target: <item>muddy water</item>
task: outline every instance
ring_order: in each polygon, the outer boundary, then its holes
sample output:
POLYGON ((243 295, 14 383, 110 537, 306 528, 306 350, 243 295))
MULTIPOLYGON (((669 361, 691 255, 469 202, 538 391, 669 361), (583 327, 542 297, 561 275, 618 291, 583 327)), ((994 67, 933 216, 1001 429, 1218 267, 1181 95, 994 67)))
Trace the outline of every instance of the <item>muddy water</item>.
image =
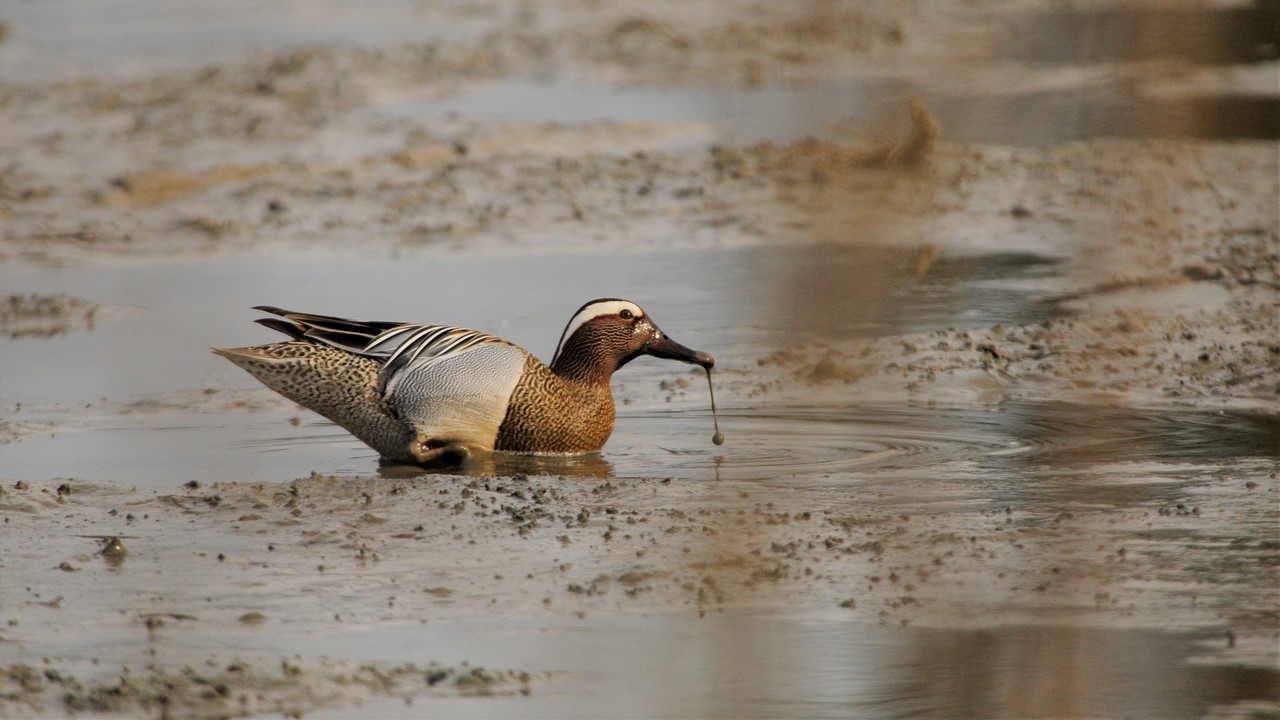
MULTIPOLYGON (((610 714, 643 717, 797 717, 818 718, 963 717, 1070 717, 1199 718, 1215 712, 1263 707, 1275 698, 1276 673, 1261 669, 1240 671, 1192 661, 1219 639, 1145 630, 1100 631, 1065 627, 1031 626, 978 630, 902 629, 738 611, 709 617, 618 618, 561 625, 509 623, 471 626, 466 637, 424 627, 396 627, 360 638, 407 659, 421 646, 466 644, 474 658, 519 658, 524 666, 537 668, 553 656, 557 667, 575 674, 569 686, 527 698, 491 700, 482 705, 464 700, 443 700, 406 706, 401 700, 365 706, 372 716, 387 714, 428 718, 514 716, 587 718, 610 714), (682 681, 658 688, 637 680, 671 673, 682 681), (1169 691, 1153 696, 1149 688, 1169 682, 1169 691), (748 666, 736 660, 743 656, 754 658, 748 666)), ((320 712, 313 717, 345 717, 341 711, 320 712)))
POLYGON ((90 6, 64 0, 6 4, 3 19, 14 28, 14 35, 0 50, 9 80, 34 81, 63 76, 147 76, 158 67, 192 69, 208 63, 228 61, 265 48, 291 48, 322 43, 355 46, 433 39, 443 35, 473 32, 465 14, 460 14, 446 27, 404 22, 413 17, 412 2, 390 2, 344 7, 339 3, 329 5, 321 15, 304 8, 233 0, 215 9, 132 0, 114 0, 90 6))
MULTIPOLYGON (((857 298, 826 294, 824 313, 796 312, 796 308, 819 300, 787 291, 787 278, 813 275, 818 267, 834 279, 875 257, 877 265, 909 266, 912 256, 859 247, 833 246, 782 251, 763 249, 669 254, 512 256, 477 258, 445 253, 412 257, 273 260, 250 258, 120 266, 109 272, 72 268, 42 272, 0 271, 0 284, 13 293, 60 291, 131 311, 90 331, 54 337, 4 339, 5 377, 0 403, 25 406, 15 419, 36 421, 46 407, 63 425, 51 436, 40 434, 0 448, 0 463, 13 478, 87 477, 160 488, 178 479, 205 479, 232 454, 245 453, 241 480, 271 480, 299 466, 326 473, 370 473, 375 456, 344 432, 304 412, 296 429, 283 421, 299 414, 208 351, 209 346, 253 344, 270 340, 273 334, 253 324, 252 305, 269 304, 370 319, 440 322, 478 328, 515 341, 541 357, 549 357, 571 307, 564 306, 559 283, 571 281, 584 297, 623 296, 640 300, 669 334, 692 346, 715 348, 722 376, 741 377, 763 351, 815 338, 836 339, 947 327, 976 327, 1060 315, 1039 295, 1019 289, 1030 280, 1044 280, 1054 261, 1034 256, 957 257, 941 261, 925 281, 896 287, 889 299, 894 312, 874 316, 858 310, 857 298), (398 306, 356 291, 336 306, 332 288, 393 287, 398 306), (79 448, 53 470, 47 460, 67 442, 79 448), (235 410, 247 390, 261 409, 235 410), (754 276, 780 277, 781 284, 749 284, 754 276)), ((704 381, 681 366, 646 360, 632 364, 617 379, 622 429, 608 456, 615 473, 637 476, 655 467, 695 469, 685 452, 709 457, 710 416, 704 381), (690 385, 676 403, 663 402, 659 382, 688 375, 690 385), (673 437, 682 440, 654 457, 652 448, 673 437)), ((745 431, 739 449, 791 431, 790 417, 740 413, 729 394, 726 433, 741 421, 745 431)), ((829 429, 869 420, 873 417, 836 417, 829 429)), ((830 447, 817 441, 818 456, 866 448, 830 447)), ((807 465, 799 448, 776 461, 807 465)))
POLYGON ((1273 96, 1233 95, 1163 98, 1138 95, 1128 83, 992 94, 964 93, 931 88, 925 83, 856 78, 842 81, 753 89, 615 89, 610 87, 512 81, 499 83, 444 102, 390 104, 380 110, 396 117, 444 117, 450 115, 501 121, 515 120, 566 123, 610 121, 687 123, 714 127, 717 137, 734 143, 787 142, 799 135, 828 136, 833 125, 847 124, 858 129, 870 117, 880 126, 902 127, 901 98, 914 94, 923 96, 951 139, 966 143, 1035 146, 1104 137, 1144 138, 1275 139, 1280 136, 1280 101, 1273 96))
MULTIPOLYGON (((411 0, 387 0, 377 3, 328 3, 321 14, 304 6, 266 6, 245 0, 230 0, 217 11, 133 0, 112 0, 84 7, 72 0, 49 0, 38 3, 13 4, 5 8, 5 19, 19 31, 3 52, 11 77, 26 80, 75 73, 98 76, 225 60, 264 48, 287 48, 319 43, 368 46, 476 35, 496 16, 514 9, 459 9, 446 15, 448 24, 423 21, 428 15, 411 0)), ((999 53, 1032 64, 1096 63, 1177 59, 1197 64, 1255 63, 1280 55, 1280 11, 1268 0, 1201 7, 1104 7, 1061 10, 1010 12, 1001 19, 1008 32, 999 53)))
MULTIPOLYGON (((1145 76, 1101 78, 1086 73, 1063 87, 1019 89, 966 77, 913 77, 878 74, 807 83, 738 87, 626 87, 512 79, 497 81, 446 99, 388 101, 375 108, 376 112, 411 118, 465 117, 484 120, 561 123, 640 122, 710 126, 719 140, 732 143, 789 142, 799 137, 830 135, 833 125, 861 131, 905 126, 902 98, 919 94, 936 116, 950 139, 966 143, 1038 147, 1101 137, 1145 138, 1280 139, 1280 100, 1274 94, 1274 75, 1256 92, 1152 92, 1145 76)), ((1010 14, 1005 20, 1005 37, 993 61, 1012 60, 1030 67, 1088 68, 1116 62, 1179 61, 1194 66, 1264 63, 1280 56, 1280 38, 1275 30, 1280 13, 1272 2, 1258 2, 1246 7, 1178 9, 1114 8, 1010 14)))
MULTIPOLYGON (((286 655, 359 663, 460 662, 547 674, 530 697, 369 699, 360 714, 433 717, 627 714, 785 717, 1016 716, 1193 717, 1275 706, 1280 679, 1268 658, 1275 610, 1240 599, 1269 594, 1280 580, 1268 493, 1280 458, 1280 426, 1271 414, 1125 409, 1045 402, 950 406, 878 401, 848 392, 811 394, 803 401, 747 395, 741 382, 758 356, 796 343, 1050 319, 1066 312, 1049 301, 1058 261, 1030 254, 946 257, 922 280, 901 269, 885 313, 863 313, 821 276, 845 277, 862 257, 880 268, 909 268, 913 255, 834 245, 787 252, 752 248, 672 255, 534 255, 477 259, 445 252, 378 258, 224 259, 97 269, 5 270, 0 282, 14 291, 62 292, 137 311, 58 338, 3 338, 5 406, 22 405, 12 418, 53 427, 0 447, 2 479, 82 483, 104 511, 127 486, 124 509, 170 523, 153 497, 179 494, 191 479, 225 496, 226 514, 197 522, 187 540, 140 524, 126 530, 133 555, 121 568, 97 570, 93 558, 59 585, 63 633, 29 635, 41 621, 25 615, 16 633, 25 652, 83 668, 92 657, 133 664, 286 655), (331 548, 299 559, 328 569, 265 581, 242 559, 221 579, 177 567, 218 550, 235 559, 262 555, 263 536, 237 532, 255 515, 231 499, 248 482, 281 489, 312 472, 380 483, 410 482, 409 494, 372 511, 394 523, 440 526, 424 499, 456 487, 453 480, 385 466, 344 432, 272 396, 206 350, 209 345, 259 342, 270 335, 252 324, 248 305, 271 302, 377 319, 388 315, 385 297, 353 292, 334 302, 334 287, 400 287, 399 319, 447 321, 491 330, 547 356, 563 322, 557 278, 571 276, 587 295, 619 294, 639 299, 673 337, 717 353, 725 447, 715 448, 700 375, 666 363, 637 361, 617 377, 621 411, 615 437, 601 456, 570 460, 505 459, 471 468, 476 475, 531 475, 551 483, 633 482, 626 512, 694 511, 705 493, 724 494, 730 511, 741 495, 831 517, 927 518, 929 541, 956 551, 990 533, 1027 533, 1016 548, 1046 532, 1063 533, 1009 570, 1055 584, 1060 569, 1101 582, 1117 565, 1090 557, 1093 545, 1143 558, 1139 595, 1117 610, 1105 589, 1064 604, 1025 602, 1017 582, 977 574, 941 596, 999 609, 957 630, 931 616, 898 616, 894 598, 879 612, 867 577, 926 561, 930 554, 884 540, 883 558, 847 575, 828 568, 832 581, 861 597, 860 610, 758 600, 760 610, 581 612, 579 617, 539 616, 519 604, 499 617, 468 610, 470 574, 403 564, 387 530, 366 536, 386 564, 344 569, 331 548), (84 606, 104 590, 127 598, 126 584, 160 599, 142 608, 194 615, 145 636, 84 606), (282 634, 216 624, 249 608, 299 629, 282 634), (409 585, 449 584, 465 593, 446 609, 420 603, 409 585), (814 298, 797 300, 790 272, 811 280, 814 298), (690 386, 672 395, 659 386, 685 376, 690 386), (129 569, 155 565, 160 574, 144 581, 129 569), (740 291, 751 276, 776 281, 740 291), (336 598, 316 584, 349 588, 336 598), (1229 647, 1228 631, 1250 640, 1229 647), (820 301, 833 312, 804 313, 820 301)), ((541 580, 547 560, 591 567, 592 549, 575 545, 506 547, 509 557, 480 572, 527 568, 533 587, 515 595, 562 599, 541 580)), ((111 522, 73 523, 74 535, 113 531, 111 522)), ((354 488, 326 502, 332 512, 347 507, 354 488)), ((289 568, 283 543, 270 560, 289 568)), ((311 716, 348 716, 343 705, 311 716)))
MULTIPOLYGON (((625 241, 571 255, 398 250, 52 267, 0 266, 5 293, 65 293, 103 305, 94 323, 53 337, 0 337, 0 419, 17 439, 0 445, 4 551, 0 561, 0 661, 40 664, 87 679, 169 668, 224 668, 239 661, 330 658, 346 667, 436 661, 535 672, 531 695, 423 698, 426 688, 358 697, 344 671, 332 698, 312 698, 272 714, 313 716, 1130 717, 1276 717, 1280 694, 1276 661, 1280 428, 1274 414, 1173 405, 1119 408, 1052 400, 1003 400, 995 370, 972 403, 883 393, 865 383, 806 385, 807 366, 784 388, 758 386, 770 353, 798 346, 1070 319, 1070 308, 1054 302, 1073 242, 1040 227, 1005 245, 1025 252, 944 251, 921 273, 919 254, 848 244, 663 253, 628 251, 625 241), (636 298, 675 339, 715 354, 725 445, 714 447, 702 374, 646 358, 618 375, 619 427, 602 455, 568 460, 494 459, 459 477, 386 466, 343 431, 273 396, 206 348, 268 340, 248 306, 267 303, 359 317, 447 322, 490 330, 547 357, 568 313, 589 296, 636 298), (118 534, 129 554, 111 559, 97 549, 118 534)), ((440 102, 394 101, 360 111, 426 122, 446 115, 526 122, 657 121, 711 126, 718 141, 790 140, 923 93, 953 140, 1029 145, 1097 137, 1275 138, 1274 96, 1142 96, 1125 80, 1063 90, 940 92, 919 78, 834 80, 750 89, 624 88, 507 76, 440 102)), ((189 54, 200 62, 313 42, 390 43, 431 38, 406 2, 316 16, 249 3, 208 18, 127 0, 92 7, 41 2, 5 9, 14 29, 0 56, 18 76, 142 71, 189 54)), ((1275 51, 1252 9, 1185 13, 1028 15, 1011 24, 1017 61, 1085 64, 1164 58, 1197 48, 1192 63, 1252 62, 1275 51), (1171 44, 1190 23, 1231 42, 1171 44)))

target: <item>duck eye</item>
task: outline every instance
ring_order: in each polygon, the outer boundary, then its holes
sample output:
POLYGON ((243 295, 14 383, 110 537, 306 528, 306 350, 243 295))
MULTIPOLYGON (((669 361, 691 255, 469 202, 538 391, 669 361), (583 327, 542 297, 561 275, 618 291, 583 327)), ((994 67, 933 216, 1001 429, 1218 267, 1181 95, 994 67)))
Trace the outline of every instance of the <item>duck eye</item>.
POLYGON ((632 319, 634 316, 632 311, 628 309, 624 309, 620 311, 619 315, 622 319, 627 320, 632 319))

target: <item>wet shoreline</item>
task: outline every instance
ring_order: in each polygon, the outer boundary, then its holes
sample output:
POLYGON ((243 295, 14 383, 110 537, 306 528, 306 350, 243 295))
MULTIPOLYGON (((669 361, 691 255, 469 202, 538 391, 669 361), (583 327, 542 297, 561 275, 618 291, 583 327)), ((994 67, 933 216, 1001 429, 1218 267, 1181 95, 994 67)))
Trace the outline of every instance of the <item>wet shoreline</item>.
POLYGON ((360 10, 337 3, 330 18, 261 8, 199 24, 178 12, 122 0, 104 8, 166 28, 109 46, 89 9, 67 19, 71 47, 43 31, 59 4, 1 15, 0 58, 16 70, 0 86, 0 355, 0 578, 0 640, 0 714, 7 716, 709 716, 1272 717, 1280 713, 1277 529, 1280 525, 1280 260, 1274 43, 1245 20, 1270 4, 1192 11, 1156 3, 1066 13, 1029 1, 1010 24, 996 7, 917 3, 739 5, 396 3, 360 10), (654 360, 631 363, 614 379, 619 422, 602 454, 572 459, 495 458, 453 475, 386 466, 348 434, 256 385, 207 349, 263 340, 250 306, 268 304, 353 317, 457 324, 495 333, 546 358, 572 308, 599 295, 634 298, 681 341, 714 353, 723 447, 714 445, 704 376, 654 360), (1190 21, 1227 45, 1171 32, 1190 21), (917 106, 942 127, 925 133, 917 106))

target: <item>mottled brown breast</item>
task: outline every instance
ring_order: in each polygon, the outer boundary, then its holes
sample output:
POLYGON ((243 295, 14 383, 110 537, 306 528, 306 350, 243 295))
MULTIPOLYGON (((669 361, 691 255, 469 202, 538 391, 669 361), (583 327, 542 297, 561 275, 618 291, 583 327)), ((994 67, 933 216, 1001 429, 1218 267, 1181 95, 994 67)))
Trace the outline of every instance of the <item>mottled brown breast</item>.
POLYGON ((526 361, 525 372, 512 394, 505 417, 500 427, 495 449, 504 451, 538 453, 579 453, 599 450, 611 435, 615 417, 613 399, 607 382, 587 384, 567 381, 556 375, 540 361, 530 355, 526 361))

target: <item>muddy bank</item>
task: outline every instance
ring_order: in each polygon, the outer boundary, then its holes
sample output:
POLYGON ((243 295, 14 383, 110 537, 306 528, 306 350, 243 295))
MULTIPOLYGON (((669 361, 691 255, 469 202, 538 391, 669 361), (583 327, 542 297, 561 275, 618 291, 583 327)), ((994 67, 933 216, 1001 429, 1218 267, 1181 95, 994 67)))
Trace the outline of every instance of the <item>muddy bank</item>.
POLYGON ((8 295, 0 306, 0 331, 12 338, 28 336, 48 337, 80 329, 93 329, 98 307, 85 300, 64 295, 48 296, 31 295, 8 295))
MULTIPOLYGON (((154 664, 138 670, 125 669, 117 679, 84 681, 64 670, 19 664, 0 669, 0 688, 14 717, 69 714, 76 715, 177 717, 234 717, 257 716, 298 717, 323 707, 359 705, 365 698, 400 697, 409 708, 417 698, 464 697, 529 694, 531 674, 434 664, 421 668, 411 664, 384 668, 372 663, 350 665, 331 661, 314 663, 282 659, 278 666, 262 667, 236 659, 220 669, 207 660, 200 671, 189 667, 172 670, 154 664)), ((160 616, 149 616, 146 623, 150 631, 165 626, 160 616)), ((180 615, 173 619, 193 619, 180 615)))
MULTIPOLYGON (((1274 608, 1243 600, 1266 595, 1275 584, 1275 420, 1244 415, 1221 425, 1222 438, 1249 438, 1233 454, 1262 456, 1222 470, 1192 463, 1171 430, 1115 436, 1134 421, 1105 411, 1061 425, 1066 409, 1027 406, 1009 427, 1040 427, 1029 451, 988 447, 980 468, 972 468, 973 452, 934 451, 871 464, 854 475, 823 473, 767 480, 599 479, 520 474, 496 477, 320 477, 265 484, 193 482, 157 493, 94 485, 80 480, 7 486, 1 498, 9 547, 4 569, 22 575, 24 587, 7 583, 2 600, 11 617, 3 641, 44 659, 34 673, 13 666, 9 708, 20 714, 80 710, 157 712, 175 706, 200 715, 288 712, 390 693, 431 703, 434 670, 449 674, 444 692, 467 692, 468 667, 432 666, 434 628, 485 628, 475 614, 501 616, 503 625, 688 614, 694 619, 747 609, 788 609, 799 616, 896 628, 993 628, 1044 624, 1115 630, 1159 626, 1165 633, 1193 633, 1200 661, 1270 668, 1276 640, 1274 608), (407 649, 417 667, 355 660, 374 652, 361 638, 381 627, 423 637, 407 649), (274 633, 300 633, 319 660, 275 656, 274 633), (1015 467, 1023 479, 1018 490, 1000 479, 1015 467), (125 680, 112 678, 116 661, 128 668, 125 680), (123 549, 101 551, 109 533, 123 549), (101 651, 72 651, 81 642, 101 651)), ((533 675, 497 673, 485 692, 562 693, 582 680, 537 668, 533 675)), ((1190 425, 1223 422, 1208 414, 1174 421, 1184 437, 1190 425)), ((1254 687, 1256 701, 1277 699, 1254 687)))
MULTIPOLYGON (((513 623, 688 613, 697 618, 747 608, 790 608, 804 617, 872 623, 886 628, 991 627, 1043 624, 1122 629, 1144 626, 1197 634, 1200 657, 1271 668, 1275 609, 1241 600, 1267 594, 1277 581, 1273 539, 1277 486, 1273 458, 1236 466, 1228 476, 1179 464, 1177 445, 1149 447, 1150 457, 1167 457, 1164 466, 1147 464, 1145 481, 1133 485, 1133 462, 1146 455, 1147 432, 1123 436, 1130 419, 1105 412, 1062 426, 1048 420, 1063 410, 1031 408, 1015 426, 1043 422, 1039 447, 1010 456, 988 449, 984 470, 967 469, 969 453, 933 455, 931 474, 920 476, 909 456, 856 473, 857 504, 849 503, 849 475, 698 484, 677 478, 593 480, 552 475, 307 478, 280 484, 191 483, 162 492, 141 492, 76 481, 6 487, 2 498, 9 549, 4 570, 25 581, 6 585, 3 602, 12 611, 4 642, 45 659, 32 670, 11 666, 7 706, 15 712, 105 711, 162 713, 166 707, 201 716, 292 712, 384 694, 431 700, 439 674, 446 692, 564 692, 554 674, 485 672, 480 687, 468 685, 478 672, 463 666, 433 665, 431 642, 411 648, 417 667, 354 660, 369 650, 355 638, 378 627, 465 627, 479 613, 513 623), (274 635, 302 630, 330 661, 272 655, 274 635), (1002 489, 1002 464, 1039 468, 1034 486, 1002 489), (115 662, 127 667, 123 681, 112 677, 115 662), (108 534, 119 546, 102 551, 108 534), (102 647, 88 656, 75 647, 102 647)), ((1241 415, 1221 432, 1256 439, 1238 454, 1265 453, 1275 421, 1241 415)), ((1221 422, 1208 415, 1178 422, 1221 422)))

